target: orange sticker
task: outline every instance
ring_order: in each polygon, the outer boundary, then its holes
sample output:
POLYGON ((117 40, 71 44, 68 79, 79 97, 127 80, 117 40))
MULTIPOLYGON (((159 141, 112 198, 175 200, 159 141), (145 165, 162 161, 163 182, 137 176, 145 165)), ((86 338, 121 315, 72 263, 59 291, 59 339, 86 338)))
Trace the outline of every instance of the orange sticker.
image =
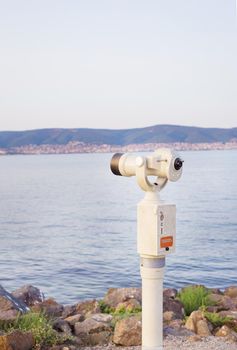
POLYGON ((162 237, 160 240, 160 246, 161 248, 172 247, 173 245, 173 236, 165 236, 167 237, 162 237))

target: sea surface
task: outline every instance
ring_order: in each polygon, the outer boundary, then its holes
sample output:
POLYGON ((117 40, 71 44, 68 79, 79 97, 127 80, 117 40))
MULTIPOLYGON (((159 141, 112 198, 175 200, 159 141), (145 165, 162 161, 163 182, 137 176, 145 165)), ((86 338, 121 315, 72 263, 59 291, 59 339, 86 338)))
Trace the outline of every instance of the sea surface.
MULTIPOLYGON (((112 154, 80 154, 74 155, 0 156, 0 284, 11 291, 25 284, 31 284, 40 288, 46 294, 65 304, 69 304, 88 298, 101 298, 109 287, 140 286, 139 257, 136 251, 136 204, 144 195, 137 185, 135 178, 116 177, 110 172, 109 165, 112 154)), ((176 253, 166 258, 165 286, 179 288, 189 284, 204 284, 210 287, 224 288, 237 283, 237 151, 197 151, 181 153, 184 163, 184 171, 181 180, 175 183, 169 183, 161 193, 162 199, 177 205, 177 246, 176 253)))

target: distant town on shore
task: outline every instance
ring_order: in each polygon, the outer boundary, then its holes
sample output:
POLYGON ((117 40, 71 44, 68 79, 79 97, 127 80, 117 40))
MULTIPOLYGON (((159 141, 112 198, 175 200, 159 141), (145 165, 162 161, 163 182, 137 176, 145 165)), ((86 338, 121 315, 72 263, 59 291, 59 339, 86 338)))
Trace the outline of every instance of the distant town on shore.
POLYGON ((100 153, 121 152, 150 151, 160 147, 167 147, 182 151, 191 150, 224 150, 237 149, 237 128, 231 128, 227 129, 219 128, 206 128, 171 125, 156 125, 150 127, 142 128, 117 130, 101 129, 87 129, 83 128, 77 129, 44 129, 21 131, 0 131, 0 155, 17 154, 62 154, 85 153, 100 153))
POLYGON ((137 144, 132 144, 125 146, 113 145, 101 144, 103 145, 88 144, 81 142, 70 142, 65 145, 52 145, 48 144, 42 145, 35 145, 33 144, 25 146, 15 147, 7 149, 0 149, 0 155, 19 154, 66 154, 89 153, 103 153, 126 152, 132 152, 151 151, 158 148, 162 147, 166 147, 181 151, 186 151, 191 150, 195 151, 200 150, 226 150, 237 149, 237 141, 222 143, 215 142, 217 143, 159 143, 137 144))

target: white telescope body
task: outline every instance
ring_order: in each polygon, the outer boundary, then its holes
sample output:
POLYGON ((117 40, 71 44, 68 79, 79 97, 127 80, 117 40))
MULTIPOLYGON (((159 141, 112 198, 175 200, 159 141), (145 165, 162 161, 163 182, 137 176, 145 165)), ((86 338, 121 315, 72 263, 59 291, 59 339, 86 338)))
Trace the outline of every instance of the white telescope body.
POLYGON ((144 199, 139 202, 137 206, 137 250, 141 258, 140 268, 142 281, 142 350, 163 350, 163 284, 165 261, 165 256, 175 251, 176 233, 176 207, 172 204, 167 204, 159 199, 159 192, 166 185, 168 181, 175 181, 179 180, 182 174, 183 162, 175 152, 166 148, 162 148, 147 156, 138 156, 127 153, 117 153, 112 157, 110 166, 113 173, 117 175, 129 177, 136 176, 139 185, 146 193, 144 199), (156 176, 155 182, 150 181, 149 176, 156 176))
POLYGON ((152 190, 152 186, 147 177, 150 176, 157 176, 157 181, 153 185, 160 187, 159 190, 165 185, 168 180, 173 182, 178 180, 182 174, 182 165, 183 161, 179 158, 175 152, 166 148, 162 148, 157 150, 152 154, 148 156, 137 156, 133 154, 127 153, 123 154, 121 153, 117 153, 112 157, 111 164, 111 171, 116 175, 124 176, 128 177, 133 176, 137 176, 138 183, 144 191, 152 190), (147 186, 142 186, 141 182, 145 180, 151 187, 147 186), (143 169, 143 172, 139 171, 139 169, 143 169))

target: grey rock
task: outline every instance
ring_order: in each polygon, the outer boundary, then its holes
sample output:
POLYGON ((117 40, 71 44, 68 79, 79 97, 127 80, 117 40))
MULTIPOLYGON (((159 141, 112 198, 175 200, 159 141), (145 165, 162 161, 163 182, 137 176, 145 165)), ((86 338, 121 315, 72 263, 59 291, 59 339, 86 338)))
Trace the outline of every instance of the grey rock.
POLYGON ((141 321, 139 320, 134 316, 127 318, 121 320, 116 323, 114 332, 113 341, 116 345, 129 346, 134 346, 141 345, 141 334, 142 328, 141 321))
POLYGON ((174 312, 172 311, 165 311, 163 314, 163 320, 165 323, 169 323, 171 321, 176 319, 176 316, 174 312))
POLYGON ((222 299, 223 299, 223 295, 214 293, 210 293, 212 294, 209 294, 208 299, 215 304, 217 304, 221 303, 222 299))
POLYGON ((192 331, 196 333, 197 333, 197 322, 204 319, 204 316, 202 311, 200 310, 196 310, 198 311, 193 311, 186 321, 185 326, 187 329, 192 331))
POLYGON ((165 290, 164 288, 163 295, 165 298, 170 298, 175 299, 177 297, 178 291, 176 289, 172 288, 166 288, 165 290))
POLYGON ((64 308, 62 314, 62 318, 64 318, 64 319, 70 316, 76 315, 77 313, 76 309, 76 305, 68 305, 64 306, 64 308))
POLYGON ((34 305, 31 309, 35 312, 43 312, 47 315, 53 317, 59 317, 62 315, 63 311, 63 305, 60 304, 55 301, 55 300, 51 298, 46 300, 45 300, 42 302, 34 305))
POLYGON ((237 298, 237 286, 229 286, 231 287, 226 288, 224 292, 225 295, 231 298, 237 298))
POLYGON ((201 336, 202 337, 212 336, 211 335, 211 333, 209 329, 207 320, 205 319, 201 320, 199 320, 196 325, 196 331, 197 335, 201 336))
POLYGON ((231 334, 232 332, 232 331, 228 326, 224 325, 215 333, 215 336, 220 337, 225 337, 231 334))
POLYGON ((35 344, 33 336, 31 332, 24 332, 24 333, 18 330, 11 333, 11 334, 0 336, 0 349, 7 350, 11 350, 9 349, 16 350, 31 350, 35 344))
POLYGON ((89 318, 82 322, 77 322, 75 325, 75 334, 78 336, 85 334, 98 333, 102 331, 110 331, 111 329, 110 325, 107 324, 103 322, 99 322, 91 318, 89 318))
POLYGON ((219 311, 219 307, 217 306, 207 306, 206 309, 207 312, 216 313, 219 311))
POLYGON ((30 307, 45 300, 44 295, 39 289, 31 285, 26 285, 12 292, 12 295, 16 298, 30 307))
POLYGON ((164 327, 163 332, 164 330, 164 336, 172 335, 177 337, 182 336, 190 336, 194 335, 194 332, 185 328, 183 325, 183 321, 180 319, 176 319, 169 322, 169 325, 165 326, 164 327))
POLYGON ((231 297, 227 295, 211 294, 210 293, 209 298, 210 300, 215 303, 215 307, 216 307, 218 311, 227 310, 237 310, 237 297, 231 297))
POLYGON ((218 288, 208 288, 209 293, 223 295, 223 292, 218 288))
POLYGON ((111 315, 107 314, 103 314, 99 313, 100 314, 94 314, 90 317, 94 320, 98 322, 109 323, 112 321, 113 317, 111 315))
POLYGON ((75 313, 78 314, 80 314, 87 317, 88 316, 92 315, 90 314, 100 313, 100 307, 98 301, 94 299, 95 300, 89 300, 78 303, 75 307, 76 309, 75 313))
POLYGON ((107 344, 110 340, 110 339, 112 332, 112 328, 109 323, 103 322, 99 322, 96 320, 92 318, 87 318, 85 321, 81 322, 77 322, 74 327, 75 335, 79 337, 83 345, 107 344))
POLYGON ((139 288, 112 288, 110 289, 109 289, 105 296, 103 300, 105 304, 111 307, 116 308, 118 304, 125 302, 131 299, 136 299, 140 305, 142 300, 141 289, 139 288))
POLYGON ((86 335, 83 339, 83 345, 88 345, 93 346, 100 345, 106 345, 110 343, 111 341, 111 331, 102 331, 99 333, 94 333, 86 335))
POLYGON ((25 313, 29 311, 29 309, 25 303, 21 301, 16 298, 10 293, 5 290, 1 285, 0 287, 0 320, 4 321, 8 321, 13 320, 16 318, 19 313, 25 313))
POLYGON ((223 317, 227 317, 232 319, 237 320, 237 310, 228 310, 224 311, 221 311, 217 314, 219 314, 219 316, 223 317))
POLYGON ((173 312, 175 316, 174 317, 178 319, 182 319, 184 316, 184 309, 182 304, 179 300, 175 300, 171 298, 164 296, 163 301, 163 310, 164 312, 171 311, 173 312))
POLYGON ((70 325, 65 320, 61 319, 56 319, 53 323, 53 327, 56 331, 64 333, 64 334, 69 336, 73 333, 72 332, 70 325))
POLYGON ((64 319, 70 326, 74 326, 75 324, 75 323, 84 321, 85 319, 85 317, 83 315, 79 314, 71 316, 70 316, 64 319))
POLYGON ((165 326, 163 330, 164 337, 165 336, 171 335, 177 337, 189 336, 193 336, 195 333, 185 328, 186 327, 174 328, 169 326, 165 326))

